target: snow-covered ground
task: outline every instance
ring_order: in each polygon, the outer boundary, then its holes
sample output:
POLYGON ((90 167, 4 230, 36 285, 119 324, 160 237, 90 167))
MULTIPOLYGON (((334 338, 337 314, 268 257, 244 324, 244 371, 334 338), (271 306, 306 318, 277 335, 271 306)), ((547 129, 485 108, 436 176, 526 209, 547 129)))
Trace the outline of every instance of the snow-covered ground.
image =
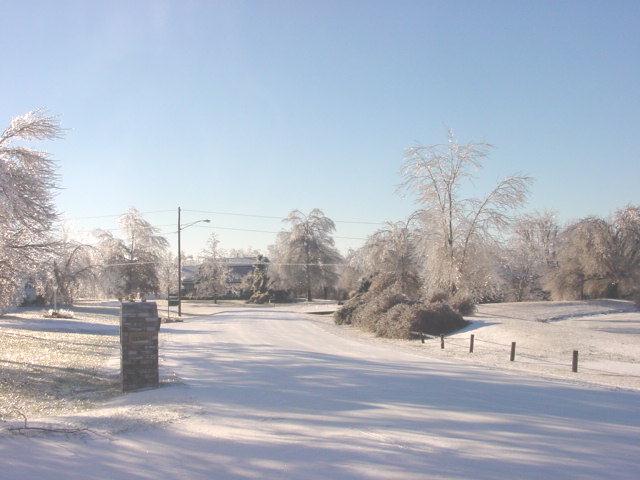
MULTIPOLYGON (((471 478, 475 479, 516 478, 638 478, 640 471, 640 392, 546 379, 526 373, 500 371, 457 359, 442 361, 429 345, 375 339, 349 328, 335 326, 329 318, 269 307, 227 310, 210 317, 203 312, 182 323, 162 325, 162 377, 165 381, 160 389, 124 395, 93 410, 60 417, 33 419, 33 425, 73 425, 92 429, 81 436, 38 434, 25 436, 0 432, 1 478, 224 479, 231 478, 282 479, 368 478, 377 479, 471 478)), ((480 309, 476 331, 479 339, 498 324, 497 315, 480 309)), ((525 320, 532 325, 556 325, 547 323, 525 320)))
POLYGON ((533 372, 540 375, 625 388, 640 389, 640 313, 632 302, 612 300, 598 300, 581 302, 533 302, 481 305, 476 316, 467 318, 473 322, 469 327, 447 339, 446 355, 458 359, 513 370, 533 372), (576 349, 579 353, 577 374, 571 372, 572 354, 576 349), (509 357, 511 342, 516 342, 516 362, 510 363, 509 357), (474 354, 469 354, 469 339, 472 332, 475 337, 474 354))
MULTIPOLYGON (((342 327, 343 334, 368 339, 372 342, 396 348, 410 349, 418 353, 440 359, 447 359, 511 371, 531 373, 543 377, 565 379, 574 382, 589 383, 623 388, 640 389, 640 312, 632 302, 615 300, 501 303, 480 305, 476 314, 466 318, 473 323, 466 328, 447 337, 444 351, 440 347, 439 339, 428 340, 423 344, 419 341, 381 339, 349 327, 342 327), (572 372, 572 358, 574 349, 579 352, 578 374, 572 372), (516 360, 510 363, 511 342, 516 342, 516 360), (471 333, 475 338, 473 354, 468 353, 471 333)), ((311 303, 283 304, 247 307, 237 302, 190 302, 183 305, 184 316, 198 316, 237 311, 246 308, 302 313, 327 313, 340 307, 331 301, 317 300, 311 303)))
POLYGON ((20 412, 30 417, 37 415, 53 415, 63 412, 76 411, 88 408, 96 402, 119 393, 117 356, 119 351, 118 320, 119 305, 115 302, 106 302, 101 305, 94 304, 77 306, 75 310, 77 319, 44 318, 42 309, 19 309, 15 312, 0 316, 0 419, 15 417, 20 412))

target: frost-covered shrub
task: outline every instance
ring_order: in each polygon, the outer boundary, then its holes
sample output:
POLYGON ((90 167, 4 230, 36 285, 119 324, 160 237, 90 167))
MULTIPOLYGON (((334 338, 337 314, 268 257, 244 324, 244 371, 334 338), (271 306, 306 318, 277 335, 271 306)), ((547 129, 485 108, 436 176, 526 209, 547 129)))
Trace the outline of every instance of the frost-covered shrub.
POLYGON ((343 303, 341 308, 337 310, 334 314, 334 319, 336 324, 341 325, 345 324, 348 325, 352 324, 352 316, 356 309, 362 306, 363 301, 362 296, 355 296, 343 303))
POLYGON ((287 290, 272 290, 269 292, 270 296, 270 301, 273 303, 290 303, 294 301, 293 295, 292 295, 291 291, 287 290))
POLYGON ((446 334, 461 329, 470 322, 465 321, 459 313, 455 311, 447 303, 435 303, 429 304, 416 305, 413 312, 414 316, 412 326, 412 330, 432 335, 437 335, 446 334))
POLYGON ((430 303, 445 302, 449 299, 450 295, 449 293, 444 290, 440 289, 436 290, 430 295, 429 300, 430 303))
MULTIPOLYGON (((358 294, 347 301, 334 315, 336 324, 350 324, 383 337, 408 339, 414 337, 416 332, 421 332, 433 335, 448 333, 463 327, 467 324, 459 313, 455 311, 447 304, 443 302, 425 304, 411 299, 398 291, 396 282, 390 277, 384 275, 380 275, 373 278, 370 288, 366 292, 358 294)), ((467 299, 461 297, 463 307, 468 309, 467 299)))
POLYGON ((56 318, 73 319, 74 317, 74 313, 73 311, 61 309, 57 310, 49 309, 44 315, 45 318, 56 318))
POLYGON ((380 317, 376 325, 376 335, 389 338, 399 338, 408 339, 412 337, 412 332, 415 316, 415 306, 405 303, 399 303, 393 306, 380 317))
POLYGON ((405 296, 392 291, 387 291, 374 297, 370 297, 364 301, 360 307, 356 309, 352 315, 352 324, 364 329, 378 334, 379 328, 378 324, 386 312, 398 304, 407 304, 411 301, 405 296))
POLYGON ((444 303, 425 304, 419 303, 414 304, 400 303, 395 305, 382 315, 376 324, 376 334, 383 337, 408 339, 415 337, 416 333, 420 332, 430 335, 437 335, 446 334, 464 327, 468 324, 459 313, 455 312, 450 306, 444 303))
POLYGON ((455 294, 450 303, 452 309, 462 315, 465 316, 474 314, 476 310, 476 304, 472 296, 467 294, 455 294))
POLYGON ((249 299, 246 303, 262 304, 266 303, 270 300, 270 296, 268 292, 255 292, 249 299))

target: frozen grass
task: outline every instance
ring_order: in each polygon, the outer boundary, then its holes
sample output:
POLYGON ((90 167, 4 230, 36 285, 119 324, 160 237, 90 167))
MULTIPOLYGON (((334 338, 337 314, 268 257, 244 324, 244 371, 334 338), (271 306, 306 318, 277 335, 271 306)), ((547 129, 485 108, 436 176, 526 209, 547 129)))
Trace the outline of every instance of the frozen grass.
POLYGON ((118 370, 117 359, 119 343, 117 319, 118 308, 107 304, 76 307, 74 319, 45 319, 43 310, 23 309, 0 317, 0 419, 16 418, 18 410, 30 418, 80 411, 118 393, 118 370))

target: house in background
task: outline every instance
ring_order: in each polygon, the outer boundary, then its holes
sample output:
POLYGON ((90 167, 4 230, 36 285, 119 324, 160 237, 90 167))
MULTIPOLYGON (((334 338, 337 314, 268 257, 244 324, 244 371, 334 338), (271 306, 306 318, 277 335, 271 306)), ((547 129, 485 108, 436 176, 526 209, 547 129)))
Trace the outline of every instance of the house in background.
POLYGON ((181 287, 183 296, 189 296, 193 294, 195 290, 195 281, 197 276, 198 270, 198 264, 193 264, 191 265, 181 265, 181 287))
MULTIPOLYGON (((233 296, 242 296, 242 282, 245 277, 253 272, 257 258, 255 257, 227 257, 220 260, 227 265, 227 290, 224 295, 233 296)), ((181 273, 182 293, 186 298, 194 295, 198 272, 199 264, 191 264, 189 265, 182 265, 181 273)))
POLYGON ((257 259, 256 257, 233 257, 221 259, 227 264, 228 268, 227 283, 230 288, 238 289, 244 278, 249 274, 253 273, 257 259))

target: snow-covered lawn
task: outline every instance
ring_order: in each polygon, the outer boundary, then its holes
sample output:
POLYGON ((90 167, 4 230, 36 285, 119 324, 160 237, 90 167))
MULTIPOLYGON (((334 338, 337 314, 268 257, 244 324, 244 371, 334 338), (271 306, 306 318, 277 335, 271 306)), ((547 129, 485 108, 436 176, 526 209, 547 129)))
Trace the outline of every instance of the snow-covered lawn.
POLYGON ((432 341, 426 349, 440 358, 447 358, 511 370, 532 372, 540 375, 625 388, 640 389, 640 313, 631 302, 611 300, 597 300, 582 302, 533 302, 481 305, 476 315, 468 318, 474 324, 447 339, 444 352, 440 350, 439 342, 432 341), (571 373, 572 351, 579 351, 578 374, 571 373), (516 362, 509 362, 510 346, 512 341, 516 341, 516 362), (471 333, 475 336, 474 353, 469 355, 469 342, 471 333))
POLYGON ((234 478, 279 479, 371 478, 378 479, 471 478, 475 479, 516 478, 638 478, 640 467, 640 393, 543 378, 524 373, 500 371, 457 359, 442 362, 427 344, 378 340, 349 328, 334 326, 331 319, 267 307, 226 311, 213 316, 197 315, 183 323, 162 325, 161 354, 163 388, 130 394, 111 400, 94 410, 32 420, 34 425, 72 425, 92 429, 81 436, 38 434, 24 436, 0 432, 1 478, 94 479, 227 479, 234 478))
POLYGON ((63 412, 82 410, 119 392, 117 355, 119 347, 118 306, 114 303, 102 305, 80 306, 74 308, 77 318, 71 319, 44 318, 42 309, 19 309, 14 313, 0 316, 0 419, 16 417, 19 411, 28 417, 57 414, 63 412))

